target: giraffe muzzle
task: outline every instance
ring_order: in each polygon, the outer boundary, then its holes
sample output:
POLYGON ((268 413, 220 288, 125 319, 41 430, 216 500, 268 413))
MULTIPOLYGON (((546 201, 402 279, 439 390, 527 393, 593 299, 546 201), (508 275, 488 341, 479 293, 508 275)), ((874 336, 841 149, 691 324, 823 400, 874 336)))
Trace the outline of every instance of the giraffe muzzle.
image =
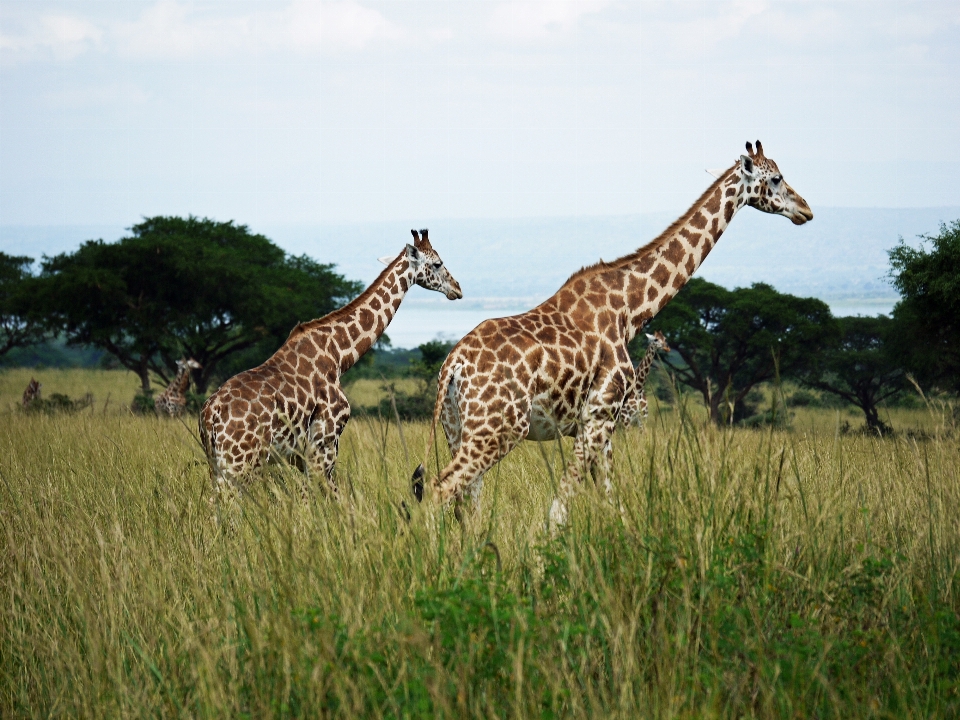
POLYGON ((801 225, 813 219, 813 212, 807 207, 801 207, 796 209, 796 210, 790 217, 791 222, 796 225, 801 225))

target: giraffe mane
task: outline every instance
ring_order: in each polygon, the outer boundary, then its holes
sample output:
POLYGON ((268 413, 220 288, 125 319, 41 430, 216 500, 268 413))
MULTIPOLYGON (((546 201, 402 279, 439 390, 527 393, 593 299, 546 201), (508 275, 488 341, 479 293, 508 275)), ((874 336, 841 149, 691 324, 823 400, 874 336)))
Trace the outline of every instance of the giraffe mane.
POLYGON ((404 251, 400 252, 396 258, 383 269, 378 276, 364 291, 340 308, 322 317, 298 323, 291 331, 287 339, 287 342, 299 335, 336 322, 346 316, 351 316, 356 306, 363 303, 368 299, 378 290, 383 279, 391 270, 404 251))
POLYGON ((639 257, 655 249, 688 222, 712 193, 718 187, 737 169, 739 163, 735 163, 720 175, 685 212, 656 237, 635 251, 612 261, 602 261, 583 267, 574 273, 565 281, 564 286, 579 278, 612 269, 618 269, 633 262, 639 257))

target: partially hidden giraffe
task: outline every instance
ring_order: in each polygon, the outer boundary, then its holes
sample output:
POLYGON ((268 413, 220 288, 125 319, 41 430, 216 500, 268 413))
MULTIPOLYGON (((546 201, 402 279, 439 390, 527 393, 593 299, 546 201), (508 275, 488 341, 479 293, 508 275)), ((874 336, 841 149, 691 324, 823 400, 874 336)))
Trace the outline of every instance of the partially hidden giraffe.
POLYGON ((408 290, 415 285, 444 294, 450 301, 462 298, 461 288, 430 244, 427 230, 411 231, 415 242, 406 245, 372 284, 349 304, 324 317, 296 325, 283 345, 264 364, 230 378, 201 407, 200 432, 217 490, 227 482, 240 482, 272 455, 290 459, 302 467, 309 477, 322 472, 333 495, 338 496, 334 475, 339 439, 350 416, 350 405, 340 385, 340 377, 377 341, 392 320, 408 290))
POLYGON ((36 402, 40 401, 41 398, 42 384, 34 378, 31 379, 23 394, 21 404, 24 409, 26 409, 36 402))
POLYGON ((635 422, 642 428, 648 416, 648 405, 645 394, 645 384, 654 360, 658 352, 661 351, 669 353, 671 350, 664 335, 658 330, 653 335, 647 334, 648 346, 646 353, 634 370, 632 385, 628 387, 620 414, 620 422, 627 427, 635 422))
MULTIPOLYGON (((634 376, 626 345, 674 297, 701 264, 739 209, 746 206, 787 217, 798 226, 814 217, 807 203, 785 182, 775 162, 765 156, 760 142, 746 143, 747 152, 725 171, 713 173, 718 178, 680 218, 652 241, 632 253, 611 262, 600 262, 574 273, 554 295, 535 308, 520 315, 484 321, 457 343, 441 367, 430 442, 438 424, 442 425, 453 458, 432 481, 435 498, 445 504, 470 496, 478 500, 484 473, 524 439, 542 441, 574 436, 574 455, 562 477, 550 510, 551 525, 562 525, 566 519, 568 498, 588 471, 595 476, 598 459, 609 491, 609 442, 634 376)), ((421 500, 425 472, 421 464, 413 475, 413 491, 421 500)))
POLYGON ((175 418, 182 415, 186 407, 186 394, 190 381, 190 374, 192 370, 202 368, 202 365, 192 358, 177 360, 177 374, 164 391, 155 402, 155 409, 158 414, 165 414, 175 418))

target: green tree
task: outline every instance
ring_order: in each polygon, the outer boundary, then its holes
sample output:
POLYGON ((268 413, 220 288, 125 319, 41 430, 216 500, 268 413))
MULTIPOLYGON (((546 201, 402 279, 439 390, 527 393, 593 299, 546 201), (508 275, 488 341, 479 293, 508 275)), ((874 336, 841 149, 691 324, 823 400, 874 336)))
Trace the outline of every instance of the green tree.
POLYGON ((837 319, 841 329, 839 341, 821 352, 799 377, 802 382, 811 387, 840 397, 864 411, 867 429, 878 434, 885 434, 891 430, 879 417, 879 404, 894 397, 908 386, 901 361, 891 349, 888 339, 897 333, 897 324, 887 316, 873 317, 850 317, 837 319))
POLYGON ((760 383, 774 379, 778 372, 786 376, 804 368, 822 347, 836 337, 838 329, 827 305, 820 300, 783 294, 766 284, 755 284, 751 287, 729 290, 699 278, 693 278, 656 317, 650 327, 664 332, 674 352, 662 359, 681 382, 701 393, 712 420, 718 423, 729 423, 745 419, 750 413, 745 401, 751 390, 760 383))
POLYGON ((407 393, 396 388, 396 383, 386 383, 381 387, 387 395, 380 403, 379 410, 382 415, 390 416, 395 410, 401 419, 408 420, 431 418, 437 391, 437 385, 439 370, 455 343, 441 340, 433 340, 418 346, 421 358, 410 361, 409 374, 418 381, 414 393, 407 393))
POLYGON ((917 249, 905 244, 902 237, 898 246, 889 251, 892 282, 902 297, 892 312, 900 331, 890 340, 893 348, 906 365, 922 382, 960 393, 960 219, 947 224, 942 224, 938 235, 921 236, 925 242, 917 249))
POLYGON ((75 252, 44 260, 38 301, 62 328, 71 344, 85 344, 103 348, 140 376, 143 392, 149 392, 151 370, 167 382, 176 373, 176 360, 182 356, 194 357, 203 367, 193 377, 202 392, 229 357, 253 350, 251 364, 262 361, 281 344, 296 323, 326 314, 360 290, 360 284, 346 280, 329 265, 319 263, 305 256, 291 257, 264 236, 251 233, 246 226, 198 218, 153 217, 131 228, 131 235, 115 243, 88 241, 75 252))
POLYGON ((441 340, 432 340, 418 346, 421 355, 420 359, 411 362, 411 375, 429 383, 437 379, 440 369, 453 347, 455 343, 441 340))
POLYGON ((25 347, 40 342, 44 337, 44 325, 41 317, 32 311, 30 300, 30 290, 32 258, 23 256, 13 256, 0 252, 0 358, 14 348, 25 347))

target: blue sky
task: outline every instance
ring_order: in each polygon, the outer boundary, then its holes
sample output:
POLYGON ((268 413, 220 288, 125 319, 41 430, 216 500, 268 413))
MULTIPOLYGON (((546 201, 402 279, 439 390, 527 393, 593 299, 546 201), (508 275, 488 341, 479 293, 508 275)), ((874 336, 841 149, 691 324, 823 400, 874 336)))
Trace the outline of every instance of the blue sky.
POLYGON ((129 226, 145 215, 193 213, 258 226, 407 220, 429 227, 443 219, 612 215, 683 210, 709 181, 702 168, 730 164, 748 139, 759 138, 794 187, 816 207, 928 207, 960 204, 960 2, 632 2, 354 1, 321 2, 27 1, 0 2, 0 225, 95 224, 129 226))

